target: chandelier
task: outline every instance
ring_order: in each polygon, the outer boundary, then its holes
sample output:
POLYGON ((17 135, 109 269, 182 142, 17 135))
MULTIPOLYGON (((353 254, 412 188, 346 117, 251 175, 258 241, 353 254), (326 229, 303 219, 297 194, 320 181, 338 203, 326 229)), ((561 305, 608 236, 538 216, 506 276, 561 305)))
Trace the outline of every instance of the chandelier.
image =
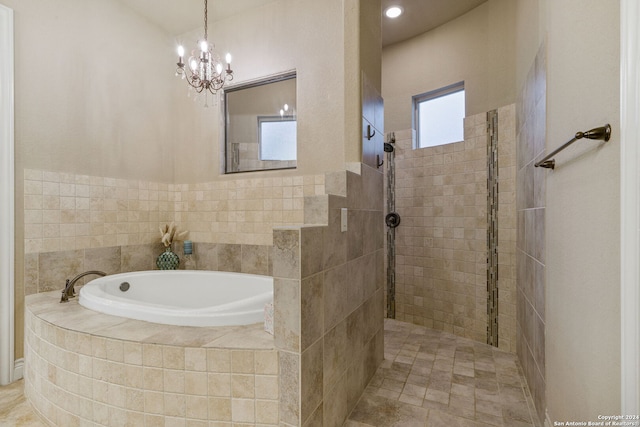
POLYGON ((204 37, 199 43, 199 47, 193 50, 191 55, 188 60, 188 67, 185 67, 184 58, 185 51, 183 46, 178 46, 178 60, 177 64, 176 75, 186 80, 189 85, 198 93, 208 91, 212 94, 214 94, 223 87, 226 82, 233 80, 233 72, 231 68, 231 56, 228 52, 225 57, 226 63, 226 70, 223 66, 221 59, 213 50, 213 46, 209 44, 208 39, 207 0, 204 0, 204 37))

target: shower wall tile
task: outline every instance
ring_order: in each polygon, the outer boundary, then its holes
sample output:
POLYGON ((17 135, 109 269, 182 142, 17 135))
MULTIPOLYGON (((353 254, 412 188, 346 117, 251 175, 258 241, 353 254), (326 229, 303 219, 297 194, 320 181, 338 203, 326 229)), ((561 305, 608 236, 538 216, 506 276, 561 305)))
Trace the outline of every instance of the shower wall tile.
MULTIPOLYGON (((323 247, 323 270, 346 262, 347 256, 347 237, 344 233, 340 231, 341 208, 335 208, 330 205, 328 216, 328 227, 323 228, 323 237, 322 241, 323 247)), ((338 201, 338 198, 333 198, 333 201, 338 201)), ((338 202, 344 202, 347 200, 341 200, 338 202)))
POLYGON ((323 395, 323 340, 318 340, 302 353, 301 386, 301 394, 303 397, 301 404, 301 415, 303 420, 307 419, 319 405, 322 401, 323 395))
POLYGON ((537 423, 544 418, 546 405, 545 394, 545 262, 545 212, 546 170, 542 168, 535 168, 533 164, 544 156, 546 140, 546 48, 543 42, 530 69, 524 86, 519 95, 516 109, 518 112, 517 155, 517 232, 516 253, 517 353, 534 402, 538 418, 537 423))
POLYGON ((301 252, 305 254, 301 261, 300 273, 302 278, 305 278, 323 271, 322 245, 320 243, 323 237, 323 227, 308 227, 304 226, 301 230, 300 238, 301 242, 301 252))
MULTIPOLYGON (((280 413, 282 425, 342 425, 383 358, 382 336, 384 267, 383 238, 366 235, 381 230, 381 225, 374 222, 382 219, 382 174, 364 165, 351 165, 350 170, 328 174, 326 179, 328 196, 324 199, 328 204, 325 217, 316 219, 327 225, 321 226, 305 226, 274 229, 273 270, 276 296, 274 301, 276 326, 275 337, 276 344, 287 359, 299 361, 295 391, 285 392, 281 381, 280 413), (345 232, 340 231, 340 208, 348 208, 349 230, 345 232)), ((316 204, 318 196, 311 196, 316 204)))
POLYGON ((323 274, 321 273, 301 280, 301 350, 303 351, 320 338, 322 338, 324 321, 323 304, 323 274))
POLYGON ((498 285, 499 298, 498 313, 498 343, 500 348, 512 352, 516 352, 516 232, 517 226, 516 203, 516 144, 515 121, 516 108, 515 103, 498 109, 498 118, 499 122, 498 131, 499 135, 498 158, 498 183, 499 187, 498 202, 498 285))
POLYGON ((274 335, 277 348, 291 351, 300 351, 301 318, 300 279, 285 279, 276 277, 274 280, 274 335))
POLYGON ((273 261, 273 273, 274 277, 283 278, 296 279, 300 279, 300 230, 292 229, 277 229, 272 233, 274 234, 273 261))
MULTIPOLYGON (((486 343, 487 313, 486 271, 487 267, 487 155, 486 113, 464 118, 465 139, 461 142, 422 149, 414 149, 414 131, 408 130, 395 132, 396 195, 396 210, 402 218, 401 224, 396 230, 396 318, 402 320, 442 330, 486 343)), ((515 105, 509 105, 498 109, 498 153, 499 197, 498 218, 500 289, 499 317, 502 321, 500 347, 515 352, 515 317, 515 299, 512 295, 515 288, 515 193, 515 165, 516 161, 515 138, 515 105)))

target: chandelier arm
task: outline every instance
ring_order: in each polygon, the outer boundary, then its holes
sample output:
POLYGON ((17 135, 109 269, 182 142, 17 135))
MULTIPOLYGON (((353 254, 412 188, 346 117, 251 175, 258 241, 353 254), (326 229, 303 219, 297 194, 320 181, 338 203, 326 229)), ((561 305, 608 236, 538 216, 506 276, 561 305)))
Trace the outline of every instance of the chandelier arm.
POLYGON ((189 71, 190 72, 185 71, 186 77, 185 79, 189 85, 195 89, 198 93, 202 92, 204 85, 203 85, 201 80, 194 74, 189 71))

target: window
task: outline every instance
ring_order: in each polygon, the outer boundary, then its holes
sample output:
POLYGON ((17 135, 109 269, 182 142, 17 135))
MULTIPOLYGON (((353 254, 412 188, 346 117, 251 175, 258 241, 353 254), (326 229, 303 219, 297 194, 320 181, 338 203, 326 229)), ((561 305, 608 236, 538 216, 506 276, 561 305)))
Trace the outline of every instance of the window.
POLYGON ((258 116, 259 128, 260 161, 276 160, 281 161, 296 160, 296 123, 295 119, 282 119, 280 116, 272 117, 258 116))
POLYGON ((416 148, 424 148, 462 141, 464 137, 465 98, 464 81, 437 90, 418 95, 413 97, 414 113, 414 124, 417 136, 416 148))

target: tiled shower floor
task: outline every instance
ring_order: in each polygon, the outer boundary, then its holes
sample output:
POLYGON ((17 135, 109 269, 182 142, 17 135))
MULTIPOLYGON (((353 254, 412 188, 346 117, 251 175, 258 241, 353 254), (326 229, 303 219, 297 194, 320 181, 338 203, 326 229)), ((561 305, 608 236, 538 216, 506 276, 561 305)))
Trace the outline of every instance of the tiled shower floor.
MULTIPOLYGON (((487 345, 423 327, 387 319, 385 323, 385 359, 356 407, 345 424, 346 427, 414 427, 476 427, 489 426, 522 427, 538 426, 529 394, 523 379, 521 369, 515 355, 501 351, 487 345)), ((37 418, 24 398, 22 380, 9 386, 0 387, 0 426, 44 426, 37 418)))
POLYGON ((534 421, 535 411, 516 356, 481 343, 424 327, 388 319, 385 322, 385 360, 377 372, 346 423, 345 427, 391 426, 414 427, 474 427, 489 426, 522 427, 538 426, 540 422, 534 421))

